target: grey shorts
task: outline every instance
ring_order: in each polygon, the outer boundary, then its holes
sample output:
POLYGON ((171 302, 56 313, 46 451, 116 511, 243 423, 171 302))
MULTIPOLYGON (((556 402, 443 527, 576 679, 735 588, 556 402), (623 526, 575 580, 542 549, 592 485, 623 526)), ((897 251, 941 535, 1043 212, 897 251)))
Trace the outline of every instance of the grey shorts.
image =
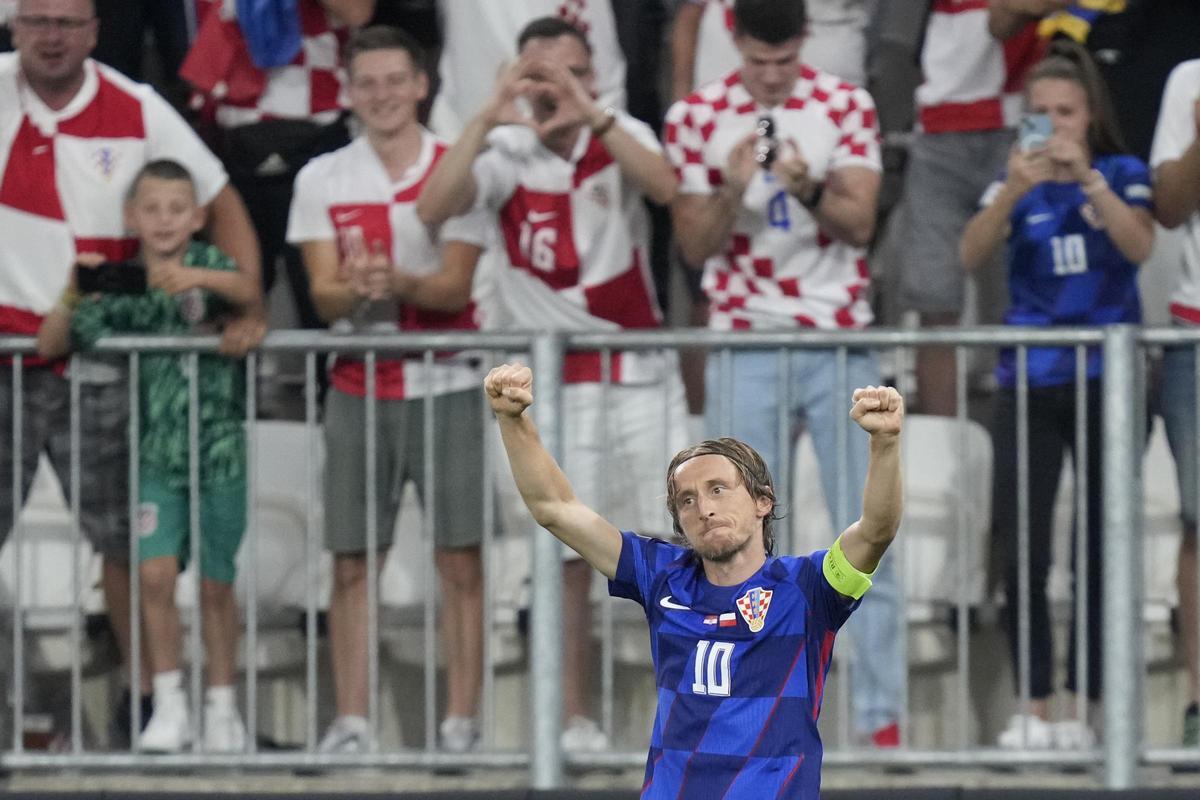
POLYGON ((1161 396, 1163 417, 1169 446, 1175 462, 1182 518, 1185 524, 1195 526, 1197 518, 1197 400, 1195 390, 1195 352, 1192 346, 1166 347, 1164 355, 1161 396))
POLYGON ((901 236, 900 302, 904 309, 925 313, 961 313, 964 307, 966 278, 958 253, 960 238, 967 223, 979 208, 979 201, 987 186, 998 177, 1005 164, 1014 136, 1010 130, 961 133, 917 134, 910 147, 903 196, 908 215, 908 226, 901 236))
MULTIPOLYGON (((80 528, 97 552, 110 559, 125 563, 129 561, 128 388, 124 380, 105 384, 80 383, 80 528)), ((71 498, 70 397, 69 381, 47 367, 24 369, 20 466, 21 476, 21 506, 27 496, 37 469, 40 453, 46 453, 69 503, 71 498)), ((10 364, 0 365, 0 546, 6 541, 14 521, 13 479, 14 444, 13 437, 13 374, 10 364)))
MULTIPOLYGON (((433 404, 433 515, 435 546, 448 549, 476 546, 482 541, 483 497, 486 489, 483 456, 483 403, 480 391, 473 389, 434 397, 433 404)), ((366 551, 366 400, 331 388, 326 401, 325 418, 326 457, 325 474, 326 547, 334 553, 360 553, 366 551)), ((429 508, 425 469, 424 399, 376 400, 376 528, 378 548, 390 547, 405 483, 413 480, 425 509, 429 508)))

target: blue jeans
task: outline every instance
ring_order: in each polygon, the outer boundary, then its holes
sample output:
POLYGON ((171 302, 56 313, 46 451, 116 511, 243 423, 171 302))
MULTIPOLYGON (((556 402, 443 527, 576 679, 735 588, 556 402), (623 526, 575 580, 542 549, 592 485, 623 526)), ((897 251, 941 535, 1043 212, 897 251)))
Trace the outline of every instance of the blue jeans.
MULTIPOLYGON (((867 434, 848 418, 850 393, 857 387, 879 384, 880 376, 873 353, 852 350, 847 356, 844 392, 837 392, 837 358, 830 350, 796 350, 786 354, 788 386, 780 386, 780 351, 730 351, 729 393, 722 392, 721 375, 724 353, 710 353, 706 376, 706 424, 711 435, 730 435, 752 445, 767 462, 780 497, 784 497, 791 480, 781 474, 779 423, 780 403, 786 401, 787 443, 794 442, 802 423, 810 431, 818 461, 822 485, 837 533, 859 518, 868 460, 867 434), (839 418, 845 419, 848 445, 844 450, 845 468, 844 507, 838 512, 839 418)), ((905 629, 893 557, 882 560, 873 577, 873 585, 846 625, 855 641, 857 656, 851 665, 852 703, 857 734, 866 735, 899 720, 903 701, 905 670, 903 639, 905 629)))

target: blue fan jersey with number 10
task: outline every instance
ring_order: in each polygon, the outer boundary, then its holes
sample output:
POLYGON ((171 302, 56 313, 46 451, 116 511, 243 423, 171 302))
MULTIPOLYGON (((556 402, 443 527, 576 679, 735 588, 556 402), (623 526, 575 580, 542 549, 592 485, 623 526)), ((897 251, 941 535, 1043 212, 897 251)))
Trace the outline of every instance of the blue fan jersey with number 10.
POLYGON ((823 574, 824 549, 804 557, 772 557, 748 580, 734 588, 709 584, 698 559, 685 548, 625 532, 615 579, 609 582, 610 594, 640 602, 648 619, 658 704, 641 798, 756 800, 771 798, 817 800, 823 748, 816 724, 836 633, 859 603, 834 591, 823 574))
MULTIPOLYGON (((1016 204, 1009 219, 1011 227, 1007 262, 1010 305, 1005 315, 1006 325, 1083 326, 1141 322, 1136 266, 1120 253, 1079 184, 1046 182, 1035 186, 1016 204)), ((1092 166, 1103 175, 1114 192, 1129 206, 1147 208, 1151 206, 1150 176, 1146 165, 1135 157, 1122 155, 1097 157, 1092 166)), ((1029 386, 1070 385, 1075 379, 1074 349, 1061 348, 1031 348, 1028 352, 1029 386)), ((996 376, 1001 386, 1014 387, 1016 380, 1016 358, 1013 349, 1001 350, 996 376)), ((1088 378, 1100 376, 1101 362, 1099 348, 1088 348, 1088 378)), ((986 205, 1000 185, 999 181, 983 196, 986 205)))

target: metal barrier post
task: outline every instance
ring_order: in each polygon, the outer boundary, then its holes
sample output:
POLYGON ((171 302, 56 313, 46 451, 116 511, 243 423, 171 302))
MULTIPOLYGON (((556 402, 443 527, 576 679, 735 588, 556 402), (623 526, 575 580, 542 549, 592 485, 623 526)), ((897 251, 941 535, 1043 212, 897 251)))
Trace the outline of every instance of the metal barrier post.
POLYGON ((1143 419, 1139 416, 1142 375, 1138 365, 1137 327, 1129 325, 1118 325, 1105 328, 1103 351, 1104 417, 1103 422, 1104 454, 1103 607, 1106 629, 1103 645, 1105 713, 1105 782, 1107 789, 1134 789, 1138 784, 1138 769, 1142 738, 1142 688, 1143 645, 1140 621, 1142 610, 1142 459, 1143 419))
MULTIPOLYGON (((559 745, 562 722, 562 568, 558 541, 547 532, 535 530, 532 549, 531 618, 529 642, 530 662, 529 676, 530 686, 531 744, 530 777, 532 788, 539 790, 560 788, 563 784, 563 758, 559 745)), ((533 406, 533 416, 547 450, 561 463, 561 430, 563 342, 559 335, 543 332, 533 341, 532 358, 536 382, 536 400, 533 406)))

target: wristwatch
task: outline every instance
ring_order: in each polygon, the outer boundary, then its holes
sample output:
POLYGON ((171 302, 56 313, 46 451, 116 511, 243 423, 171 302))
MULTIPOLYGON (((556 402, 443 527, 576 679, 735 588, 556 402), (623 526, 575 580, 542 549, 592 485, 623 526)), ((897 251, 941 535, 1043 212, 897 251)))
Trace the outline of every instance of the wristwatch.
POLYGON ((822 198, 825 186, 824 181, 814 181, 806 197, 798 198, 799 202, 806 208, 811 211, 815 210, 819 205, 822 198))
POLYGON ((600 122, 591 124, 591 132, 594 138, 601 138, 613 127, 616 122, 616 117, 617 113, 615 108, 611 106, 606 106, 602 112, 602 118, 600 122))

